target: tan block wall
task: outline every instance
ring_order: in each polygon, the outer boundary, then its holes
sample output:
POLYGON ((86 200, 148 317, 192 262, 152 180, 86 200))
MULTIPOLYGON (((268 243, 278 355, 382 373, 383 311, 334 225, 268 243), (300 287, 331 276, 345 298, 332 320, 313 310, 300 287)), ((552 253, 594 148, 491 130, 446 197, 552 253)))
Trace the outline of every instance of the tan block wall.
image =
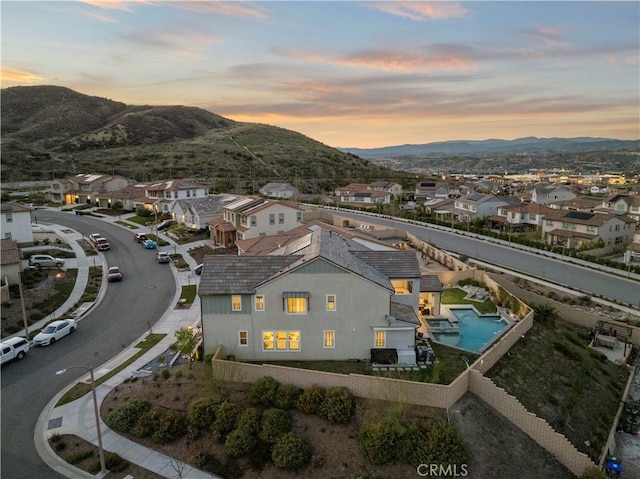
POLYGON ((470 392, 475 394, 501 414, 545 449, 555 456, 557 460, 577 476, 581 475, 587 467, 597 466, 587 455, 577 450, 566 437, 558 433, 545 421, 527 410, 515 397, 510 395, 503 389, 498 387, 488 378, 477 371, 472 370, 470 376, 470 392))

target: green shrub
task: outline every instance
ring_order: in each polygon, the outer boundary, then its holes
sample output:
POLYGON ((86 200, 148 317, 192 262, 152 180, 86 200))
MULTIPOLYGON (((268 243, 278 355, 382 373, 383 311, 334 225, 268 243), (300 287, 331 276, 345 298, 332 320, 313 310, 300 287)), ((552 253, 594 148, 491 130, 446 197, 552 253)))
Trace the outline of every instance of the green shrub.
POLYGON ((289 432, 279 438, 272 451, 272 460, 275 466, 282 469, 291 470, 295 470, 299 469, 309 462, 311 455, 311 449, 308 443, 302 438, 294 433, 289 432))
POLYGON ((464 441, 452 425, 444 420, 439 420, 430 424, 428 432, 429 437, 427 454, 420 460, 427 463, 438 462, 441 464, 461 464, 465 463, 467 456, 466 445, 464 441))
POLYGON ((151 409, 151 405, 148 401, 137 399, 131 399, 114 409, 108 417, 106 423, 114 430, 127 433, 131 432, 140 418, 151 409))
POLYGON ((260 431, 262 416, 262 411, 255 407, 246 407, 239 415, 237 421, 237 428, 242 428, 253 432, 256 434, 260 431))
POLYGON ((106 451, 105 454, 105 463, 106 469, 113 473, 117 473, 125 471, 129 468, 130 462, 125 459, 121 457, 117 454, 112 452, 106 451))
POLYGON ((417 467, 420 464, 425 463, 425 458, 429 457, 430 452, 429 449, 429 423, 422 421, 412 421, 407 424, 398 440, 398 444, 396 448, 396 458, 400 461, 417 467))
POLYGON ((150 436, 153 441, 158 444, 165 444, 170 442, 185 434, 187 430, 187 421, 183 412, 159 407, 154 407, 142 417, 134 431, 144 435, 143 437, 150 436))
POLYGON ((317 385, 313 385, 304 390, 297 400, 296 405, 297 409, 306 414, 321 414, 325 396, 325 390, 317 385))
POLYGON ((262 419, 259 436, 265 443, 274 443, 284 434, 290 431, 292 420, 290 415, 287 411, 273 408, 264 412, 262 419))
POLYGON ((355 401, 353 396, 345 387, 330 387, 325 390, 325 396, 322 408, 323 415, 331 422, 341 424, 345 424, 351 421, 355 413, 355 401))
POLYGON ((67 461, 70 464, 77 464, 88 458, 90 458, 93 454, 94 453, 90 450, 80 450, 68 456, 67 461))
POLYGON ((238 457, 247 455, 257 446, 257 439, 253 430, 241 427, 238 427, 228 434, 225 443, 225 450, 227 454, 232 457, 238 457))
POLYGON ((163 379, 168 379, 170 376, 170 372, 167 368, 161 370, 161 375, 163 379))
POLYGON ((183 371, 181 369, 177 369, 174 374, 174 376, 176 379, 180 379, 182 377, 183 373, 183 371))
POLYGON ((569 359, 580 361, 581 357, 578 351, 576 351, 573 347, 566 343, 562 341, 553 341, 554 350, 555 349, 569 359))
POLYGON ((223 438, 233 430, 236 428, 236 424, 237 418, 240 412, 240 407, 234 403, 224 402, 218 406, 215 420, 211 428, 223 438))
POLYGON ((274 402, 274 406, 280 409, 286 409, 284 410, 295 409, 297 401, 303 390, 291 384, 281 384, 278 389, 274 402))
POLYGON ((253 404, 257 404, 269 407, 274 405, 278 392, 280 384, 274 378, 266 376, 260 379, 250 385, 246 394, 247 399, 253 404))
POLYGON ((389 463, 395 459, 396 449, 403 432, 403 427, 397 418, 390 416, 384 416, 365 423, 360 429, 358 436, 358 444, 363 456, 373 464, 379 465, 389 463))
POLYGON ((212 398, 208 397, 198 397, 189 404, 187 418, 189 426, 196 429, 210 429, 216 418, 216 413, 219 403, 212 398))

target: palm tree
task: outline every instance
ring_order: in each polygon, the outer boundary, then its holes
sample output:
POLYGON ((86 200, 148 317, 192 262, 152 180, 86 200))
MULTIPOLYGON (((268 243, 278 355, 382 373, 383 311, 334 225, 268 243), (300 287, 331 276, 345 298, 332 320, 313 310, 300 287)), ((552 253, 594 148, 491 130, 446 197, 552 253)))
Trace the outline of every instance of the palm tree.
POLYGON ((542 324, 549 325, 553 326, 560 317, 558 312, 555 307, 547 304, 536 304, 533 306, 534 314, 534 319, 538 321, 542 324))

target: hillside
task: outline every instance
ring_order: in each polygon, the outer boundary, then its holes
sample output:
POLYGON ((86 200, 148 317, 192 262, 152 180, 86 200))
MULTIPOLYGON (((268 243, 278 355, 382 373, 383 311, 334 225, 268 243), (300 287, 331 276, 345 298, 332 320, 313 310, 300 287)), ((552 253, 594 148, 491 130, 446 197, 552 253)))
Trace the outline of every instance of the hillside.
POLYGON ((296 132, 267 125, 236 122, 199 108, 182 106, 133 106, 103 98, 88 96, 63 87, 46 86, 2 88, 1 95, 2 111, 1 124, 2 181, 49 179, 87 172, 118 174, 144 181, 177 177, 204 178, 298 178, 310 191, 349 178, 391 178, 405 175, 323 144, 296 132))

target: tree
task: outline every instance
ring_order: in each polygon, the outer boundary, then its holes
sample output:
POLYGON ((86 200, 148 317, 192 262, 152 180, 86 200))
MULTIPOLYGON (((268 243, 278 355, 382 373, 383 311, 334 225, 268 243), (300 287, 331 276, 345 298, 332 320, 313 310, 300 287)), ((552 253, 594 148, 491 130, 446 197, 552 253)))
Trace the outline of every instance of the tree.
POLYGON ((189 358, 189 369, 191 369, 191 356, 196 346, 197 340, 194 330, 191 328, 181 328, 175 331, 175 336, 177 340, 170 348, 178 352, 183 355, 187 355, 189 358))

